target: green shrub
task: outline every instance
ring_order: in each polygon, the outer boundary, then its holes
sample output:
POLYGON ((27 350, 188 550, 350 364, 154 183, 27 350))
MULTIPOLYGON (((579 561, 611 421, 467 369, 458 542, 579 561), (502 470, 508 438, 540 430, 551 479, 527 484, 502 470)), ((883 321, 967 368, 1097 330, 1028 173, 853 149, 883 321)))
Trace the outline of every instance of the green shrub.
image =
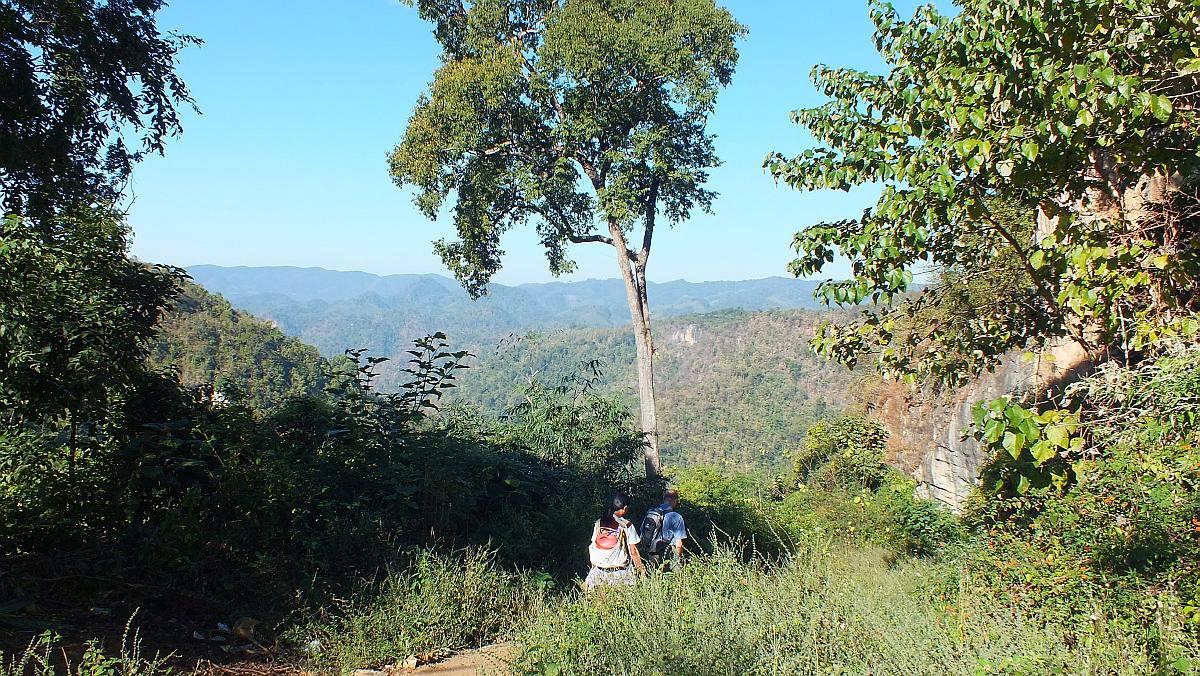
POLYGON ((850 491, 841 489, 810 488, 803 484, 799 489, 788 495, 778 506, 782 521, 793 536, 818 535, 830 537, 845 542, 886 545, 894 535, 892 522, 882 505, 869 490, 850 491))
POLYGON ((916 497, 914 481, 892 470, 883 486, 877 492, 877 498, 890 521, 889 544, 899 551, 914 556, 926 557, 939 555, 948 548, 967 540, 967 530, 958 517, 936 501, 916 497))
POLYGON ((1078 404, 1088 444, 1082 449, 1065 453, 1062 462, 1069 462, 1072 481, 1064 487, 1031 488, 1023 493, 1000 492, 982 495, 972 503, 969 516, 981 533, 982 545, 968 552, 972 574, 994 597, 1029 608, 1050 619, 1064 623, 1089 624, 1095 616, 1111 616, 1153 642, 1178 632, 1200 637, 1195 591, 1200 581, 1200 539, 1196 538, 1200 515, 1200 352, 1198 346, 1132 367, 1106 366, 1067 391, 1078 404))
POLYGON ((811 487, 803 483, 776 507, 777 518, 793 539, 803 539, 804 534, 820 534, 844 542, 887 547, 899 553, 921 557, 935 556, 966 538, 966 531, 958 518, 936 502, 915 497, 913 481, 893 470, 887 470, 876 490, 811 487))
POLYGON ((861 416, 845 416, 833 421, 821 421, 810 427, 806 435, 803 449, 796 454, 794 462, 794 479, 797 485, 802 483, 849 489, 873 489, 880 485, 888 471, 883 462, 887 433, 881 424, 861 416))
POLYGON ((918 499, 903 500, 893 508, 899 546, 907 553, 918 556, 930 556, 938 554, 948 546, 955 544, 964 538, 963 530, 958 520, 943 507, 932 500, 918 499))
POLYGON ((736 540, 746 553, 753 552, 763 556, 776 557, 791 550, 791 535, 779 519, 779 510, 771 501, 764 499, 763 494, 767 492, 760 477, 748 474, 725 474, 709 467, 691 467, 680 471, 672 481, 680 496, 679 512, 683 515, 692 539, 688 544, 688 549, 696 551, 711 551, 720 543, 727 545, 736 540))

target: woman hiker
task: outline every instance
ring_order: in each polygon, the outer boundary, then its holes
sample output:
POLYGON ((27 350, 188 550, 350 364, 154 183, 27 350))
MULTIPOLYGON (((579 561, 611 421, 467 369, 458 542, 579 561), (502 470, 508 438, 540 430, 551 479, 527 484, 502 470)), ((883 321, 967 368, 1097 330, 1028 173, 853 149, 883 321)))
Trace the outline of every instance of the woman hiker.
POLYGON ((625 516, 628 510, 628 497, 619 492, 613 494, 607 502, 603 515, 595 522, 588 550, 591 568, 585 580, 585 587, 589 589, 605 585, 636 585, 635 567, 641 574, 646 572, 636 546, 640 539, 636 528, 625 516))

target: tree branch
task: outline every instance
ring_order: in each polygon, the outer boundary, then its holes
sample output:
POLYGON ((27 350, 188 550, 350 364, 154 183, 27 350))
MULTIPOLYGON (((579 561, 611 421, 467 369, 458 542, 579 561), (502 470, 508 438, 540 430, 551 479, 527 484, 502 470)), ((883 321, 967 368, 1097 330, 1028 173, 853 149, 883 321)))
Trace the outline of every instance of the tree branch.
POLYGON ((1037 272, 1029 261, 1029 257, 1025 249, 1011 232, 996 220, 985 206, 983 213, 983 217, 988 223, 1013 249, 1021 261, 1024 268, 1040 294, 1047 303, 1050 310, 1061 316, 1057 301, 1052 292, 1045 284, 1037 272))
POLYGON ((554 219, 550 218, 545 209, 535 204, 527 204, 529 209, 539 214, 548 223, 553 225, 558 234, 568 241, 575 244, 596 243, 600 243, 615 246, 614 240, 610 237, 598 234, 582 235, 578 235, 572 232, 566 227, 557 223, 554 219))
POLYGON ((1082 328, 1066 316, 1060 307, 1052 290, 1045 285, 1044 281, 1033 267, 1026 251, 1012 233, 996 220, 985 205, 983 216, 988 223, 1016 252, 1026 272, 1047 305, 1049 310, 1062 323, 1063 327, 1080 346, 1085 350, 1092 361, 1096 361, 1092 343, 1087 338, 1082 328))
POLYGON ((566 233, 562 233, 566 239, 571 242, 577 244, 598 242, 610 245, 610 246, 615 245, 613 239, 610 237, 597 234, 582 236, 566 233))

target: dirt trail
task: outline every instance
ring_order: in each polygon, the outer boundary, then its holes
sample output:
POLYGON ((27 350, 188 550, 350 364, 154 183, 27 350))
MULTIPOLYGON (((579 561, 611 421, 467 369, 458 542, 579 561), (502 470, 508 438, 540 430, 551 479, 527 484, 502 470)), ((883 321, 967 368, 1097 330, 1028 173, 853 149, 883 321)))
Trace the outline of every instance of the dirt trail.
POLYGON ((422 666, 411 672, 396 672, 402 673, 425 674, 443 676, 473 676, 477 674, 506 674, 511 672, 511 661, 516 655, 516 645, 510 642, 486 646, 480 649, 457 654, 444 661, 422 666))

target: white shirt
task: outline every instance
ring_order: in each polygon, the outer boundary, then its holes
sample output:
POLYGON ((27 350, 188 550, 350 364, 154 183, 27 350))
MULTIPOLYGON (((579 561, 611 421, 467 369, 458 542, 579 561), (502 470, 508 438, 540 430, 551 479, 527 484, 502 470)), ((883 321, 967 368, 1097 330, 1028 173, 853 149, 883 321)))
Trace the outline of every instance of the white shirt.
POLYGON ((629 520, 619 517, 615 517, 619 527, 619 536, 618 545, 611 549, 603 549, 597 546, 597 539, 601 531, 601 521, 597 520, 594 525, 589 550, 589 557, 592 565, 604 569, 617 569, 627 567, 630 561, 628 550, 640 542, 640 537, 637 530, 629 520))

